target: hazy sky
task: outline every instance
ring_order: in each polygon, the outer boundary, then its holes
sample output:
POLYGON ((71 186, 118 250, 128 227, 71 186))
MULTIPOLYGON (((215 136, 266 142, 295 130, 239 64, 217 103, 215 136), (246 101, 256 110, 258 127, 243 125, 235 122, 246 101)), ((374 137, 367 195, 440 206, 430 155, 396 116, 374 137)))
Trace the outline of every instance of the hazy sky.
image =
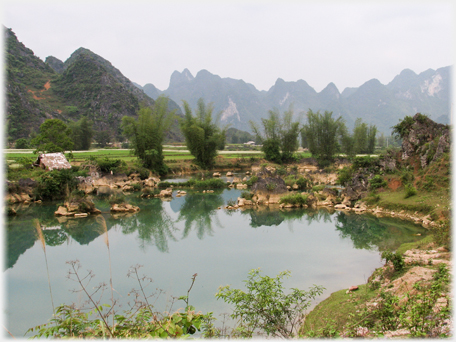
POLYGON ((3 0, 2 23, 15 32, 19 40, 43 60, 50 55, 64 61, 79 47, 86 48, 108 60, 128 78, 141 85, 151 83, 161 90, 168 88, 170 77, 174 70, 182 71, 187 67, 194 76, 202 69, 223 77, 242 79, 261 90, 268 90, 279 77, 287 81, 304 80, 317 91, 321 91, 329 82, 334 82, 341 92, 346 87, 357 87, 374 77, 385 85, 404 69, 408 68, 420 73, 430 68, 435 69, 453 64, 455 6, 449 1, 305 1, 152 1, 97 1, 45 1, 3 0))

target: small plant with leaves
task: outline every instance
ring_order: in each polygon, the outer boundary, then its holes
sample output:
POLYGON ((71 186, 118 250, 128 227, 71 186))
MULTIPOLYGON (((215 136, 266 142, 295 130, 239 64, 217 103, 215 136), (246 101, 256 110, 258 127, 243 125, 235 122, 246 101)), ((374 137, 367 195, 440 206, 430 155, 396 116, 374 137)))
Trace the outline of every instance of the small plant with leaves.
POLYGON ((386 262, 392 261, 395 271, 400 271, 404 268, 405 264, 404 260, 401 254, 397 253, 394 253, 390 251, 385 251, 381 253, 381 258, 386 260, 386 262))
POLYGON ((309 308, 312 300, 323 292, 324 288, 321 286, 314 286, 307 291, 297 289, 293 288, 289 294, 284 294, 283 277, 290 277, 290 271, 285 271, 280 273, 274 278, 267 276, 262 276, 259 269, 250 270, 246 285, 246 291, 238 289, 233 289, 229 286, 220 287, 216 295, 216 299, 222 299, 228 303, 234 304, 235 307, 231 316, 234 319, 238 319, 238 325, 236 330, 240 337, 245 337, 250 338, 256 334, 265 334, 272 337, 289 338, 296 337, 299 326, 304 316, 304 312, 309 308))
POLYGON ((126 338, 130 339, 149 338, 186 338, 198 331, 202 330, 203 323, 212 320, 212 313, 204 314, 195 312, 195 308, 189 304, 189 294, 195 281, 197 274, 192 275, 192 283, 186 295, 179 298, 187 304, 183 312, 163 313, 156 310, 150 301, 151 295, 146 294, 145 289, 151 278, 140 276, 138 272, 140 265, 132 267, 127 275, 137 280, 140 288, 132 291, 129 295, 135 300, 131 308, 120 313, 114 312, 114 305, 102 304, 94 298, 94 294, 98 292, 104 285, 97 286, 93 292, 89 292, 88 282, 94 277, 90 271, 86 276, 81 277, 78 270, 80 266, 78 261, 72 261, 69 276, 79 283, 81 291, 85 293, 92 308, 89 312, 71 305, 62 305, 56 308, 56 313, 49 323, 30 328, 28 332, 37 333, 32 337, 37 338, 45 337, 49 338, 126 338), (109 324, 110 318, 112 318, 112 324, 109 324))

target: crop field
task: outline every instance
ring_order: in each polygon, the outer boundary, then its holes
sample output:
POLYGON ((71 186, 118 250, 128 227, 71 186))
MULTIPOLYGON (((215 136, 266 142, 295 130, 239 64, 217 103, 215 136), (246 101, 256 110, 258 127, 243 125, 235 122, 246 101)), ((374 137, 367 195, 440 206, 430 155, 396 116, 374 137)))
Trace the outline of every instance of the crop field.
MULTIPOLYGON (((71 162, 76 162, 76 163, 93 158, 99 158, 120 159, 126 162, 131 162, 137 159, 132 153, 131 150, 125 149, 94 149, 87 151, 73 151, 73 158, 71 158, 71 162)), ((166 146, 163 152, 166 161, 190 161, 194 159, 190 152, 181 147, 176 147, 166 146)), ((8 164, 13 164, 23 158, 33 159, 37 158, 37 155, 33 153, 33 150, 18 150, 11 149, 7 150, 4 150, 4 155, 8 164)), ((225 159, 246 158, 254 157, 257 158, 261 158, 264 154, 260 151, 220 151, 219 155, 225 159)))

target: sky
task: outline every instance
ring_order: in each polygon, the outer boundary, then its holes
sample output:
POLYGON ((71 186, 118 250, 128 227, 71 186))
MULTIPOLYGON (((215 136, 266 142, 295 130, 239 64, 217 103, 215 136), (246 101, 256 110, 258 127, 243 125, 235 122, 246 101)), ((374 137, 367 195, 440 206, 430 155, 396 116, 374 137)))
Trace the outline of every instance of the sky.
POLYGON ((428 69, 436 69, 454 64, 454 21, 456 8, 451 1, 304 1, 192 1, 161 1, 72 0, 46 1, 4 0, 2 6, 2 23, 13 31, 21 42, 43 60, 49 55, 64 61, 79 47, 84 47, 108 60, 130 80, 143 86, 150 82, 162 91, 168 88, 171 74, 176 70, 181 72, 187 67, 194 76, 203 69, 220 76, 243 80, 261 90, 269 90, 279 77, 286 81, 304 80, 319 93, 332 81, 341 92, 347 87, 357 87, 374 78, 386 85, 404 69, 410 69, 418 74, 428 69))

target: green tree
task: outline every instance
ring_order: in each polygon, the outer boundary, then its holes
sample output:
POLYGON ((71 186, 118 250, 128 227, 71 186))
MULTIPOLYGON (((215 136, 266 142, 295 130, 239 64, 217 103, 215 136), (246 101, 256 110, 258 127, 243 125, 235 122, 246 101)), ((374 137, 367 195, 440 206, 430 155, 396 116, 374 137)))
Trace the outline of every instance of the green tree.
POLYGON ((298 139, 300 131, 300 121, 293 121, 294 110, 291 104, 289 109, 281 115, 278 109, 268 110, 269 117, 266 119, 262 118, 263 133, 261 133, 260 128, 252 121, 250 121, 251 128, 256 136, 258 142, 263 145, 262 150, 265 154, 265 159, 278 163, 289 161, 292 157, 293 153, 298 149, 299 145, 298 139))
POLYGON ((345 154, 349 157, 353 157, 355 154, 355 144, 353 135, 349 133, 347 128, 344 122, 341 121, 340 126, 340 142, 341 152, 345 154))
POLYGON ((92 121, 88 120, 86 116, 83 116, 79 121, 70 123, 69 126, 72 132, 71 137, 74 144, 74 150, 89 150, 91 145, 93 136, 94 136, 93 123, 92 121))
POLYGON ((110 132, 106 130, 102 130, 95 133, 94 138, 98 145, 102 148, 106 147, 111 140, 111 134, 110 132))
POLYGON ((42 153, 52 153, 57 152, 72 151, 74 143, 71 139, 71 129, 62 121, 58 119, 47 119, 40 127, 40 133, 36 137, 31 140, 31 145, 37 148, 34 153, 44 152, 42 153))
POLYGON ((375 150, 376 140, 377 129, 375 125, 370 125, 368 129, 367 136, 367 153, 371 154, 374 153, 375 150))
POLYGON ((375 142, 377 130, 376 126, 372 125, 367 126, 367 123, 362 122, 362 118, 358 118, 355 122, 355 125, 353 133, 354 145, 354 149, 356 154, 365 154, 374 153, 375 147, 375 142))
POLYGON ((206 105, 201 97, 197 103, 194 116, 190 107, 186 101, 183 101, 184 109, 184 118, 180 120, 180 127, 186 140, 186 145, 190 152, 195 158, 195 163, 204 169, 207 169, 213 166, 217 155, 217 149, 222 149, 224 147, 226 128, 220 129, 214 121, 212 117, 213 111, 213 104, 206 105))
POLYGON ((324 114, 310 110, 307 113, 307 124, 304 125, 302 130, 303 140, 307 140, 307 145, 314 158, 316 158, 318 163, 321 167, 327 166, 333 162, 334 156, 340 149, 339 141, 341 128, 343 121, 342 117, 335 119, 332 116, 332 112, 325 111, 324 114))
POLYGON ((168 169, 164 162, 163 149, 163 143, 166 131, 168 130, 174 120, 175 110, 171 111, 168 110, 168 98, 164 96, 160 96, 156 101, 154 107, 142 107, 139 111, 137 120, 128 116, 122 117, 122 125, 123 133, 130 141, 130 146, 134 153, 140 160, 144 167, 153 170, 162 176, 167 173, 168 169))
POLYGON ((27 139, 23 138, 20 138, 16 140, 15 144, 15 148, 18 149, 25 149, 29 148, 29 141, 27 139))

